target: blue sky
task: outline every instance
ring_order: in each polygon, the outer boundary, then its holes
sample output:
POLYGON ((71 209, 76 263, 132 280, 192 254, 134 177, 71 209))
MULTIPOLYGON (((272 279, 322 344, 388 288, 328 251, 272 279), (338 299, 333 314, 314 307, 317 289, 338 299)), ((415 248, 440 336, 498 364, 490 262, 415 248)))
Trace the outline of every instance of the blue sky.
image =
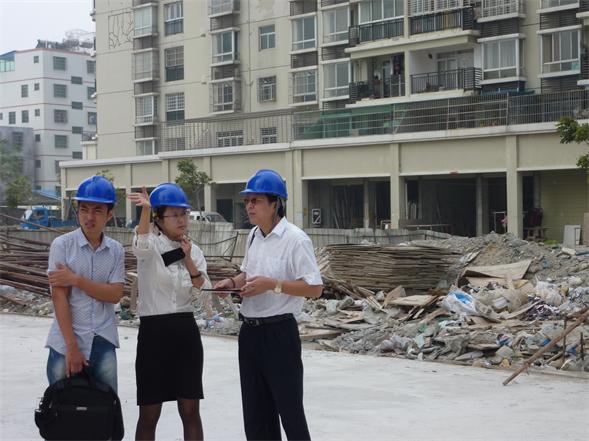
POLYGON ((16 49, 21 50, 35 48, 37 39, 54 40, 61 41, 64 37, 66 31, 77 29, 88 31, 94 31, 94 25, 89 14, 92 7, 92 0, 0 0, 0 54, 16 49))

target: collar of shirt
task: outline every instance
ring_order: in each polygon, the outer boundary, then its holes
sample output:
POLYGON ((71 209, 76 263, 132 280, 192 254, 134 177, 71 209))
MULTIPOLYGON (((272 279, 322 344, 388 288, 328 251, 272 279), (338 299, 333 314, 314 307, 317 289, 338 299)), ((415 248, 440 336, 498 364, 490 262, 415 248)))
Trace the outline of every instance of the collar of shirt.
MULTIPOLYGON (((76 239, 77 243, 80 248, 87 246, 93 249, 93 248, 84 233, 81 227, 76 230, 76 239)), ((109 247, 104 233, 102 233, 101 242, 98 248, 93 251, 97 252, 109 247)))
POLYGON ((257 227, 255 232, 254 234, 258 237, 262 239, 268 238, 269 237, 273 235, 277 235, 278 237, 282 237, 287 227, 288 222, 285 216, 275 226, 267 236, 264 236, 261 230, 261 228, 257 227))

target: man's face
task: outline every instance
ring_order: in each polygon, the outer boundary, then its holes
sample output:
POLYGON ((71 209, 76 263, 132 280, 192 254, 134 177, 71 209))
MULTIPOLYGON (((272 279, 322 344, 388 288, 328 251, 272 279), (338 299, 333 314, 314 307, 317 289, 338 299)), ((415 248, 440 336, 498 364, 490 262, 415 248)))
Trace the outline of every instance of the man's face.
POLYGON ((244 205, 250 221, 253 225, 258 225, 272 221, 276 208, 276 202, 269 202, 267 195, 258 193, 249 193, 244 198, 244 205))
POLYGON ((85 233, 95 234, 102 233, 107 223, 113 216, 112 210, 108 210, 107 204, 90 202, 80 201, 78 209, 78 219, 81 226, 85 233))

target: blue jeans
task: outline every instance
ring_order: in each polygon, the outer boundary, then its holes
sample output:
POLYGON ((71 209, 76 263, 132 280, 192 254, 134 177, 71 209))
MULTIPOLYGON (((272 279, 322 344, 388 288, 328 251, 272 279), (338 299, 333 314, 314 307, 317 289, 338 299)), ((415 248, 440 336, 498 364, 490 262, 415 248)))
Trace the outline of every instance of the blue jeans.
MULTIPOLYGON (((116 357, 115 346, 107 340, 100 336, 96 335, 93 340, 90 358, 88 365, 88 370, 95 380, 110 385, 116 393, 117 391, 117 361, 116 357)), ((58 352, 50 347, 47 365, 47 376, 50 385, 66 377, 65 362, 65 355, 58 352)))

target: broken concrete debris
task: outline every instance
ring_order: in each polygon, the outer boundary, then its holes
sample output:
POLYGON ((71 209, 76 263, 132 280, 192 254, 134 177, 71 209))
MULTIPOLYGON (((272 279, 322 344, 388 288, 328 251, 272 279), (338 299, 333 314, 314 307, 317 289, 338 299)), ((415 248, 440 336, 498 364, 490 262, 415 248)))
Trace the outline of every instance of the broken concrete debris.
MULTIPOLYGON (((415 241, 398 246, 370 245, 331 245, 316 250, 324 283, 324 295, 319 299, 306 301, 303 313, 298 317, 301 339, 327 350, 386 356, 399 356, 420 360, 441 360, 482 367, 516 367, 558 337, 589 303, 589 254, 584 249, 564 252, 561 247, 523 241, 512 236, 492 234, 474 238, 452 237, 440 240, 415 241)), ((7 241, 0 240, 0 310, 52 315, 52 304, 47 294, 46 276, 47 244, 11 238, 7 241)), ((589 325, 585 322, 534 361, 532 365, 548 370, 589 370, 589 357, 586 353, 589 325)), ((201 296, 194 299, 197 321, 205 332, 236 335, 240 325, 232 308, 213 295, 214 316, 207 312, 207 299, 201 296)), ((216 280, 237 274, 238 266, 219 259, 207 259, 211 279, 216 280)), ((134 325, 138 322, 130 310, 129 294, 134 279, 130 275, 119 316, 120 323, 134 325)), ((126 259, 127 271, 132 273, 137 264, 129 252, 126 259)))

